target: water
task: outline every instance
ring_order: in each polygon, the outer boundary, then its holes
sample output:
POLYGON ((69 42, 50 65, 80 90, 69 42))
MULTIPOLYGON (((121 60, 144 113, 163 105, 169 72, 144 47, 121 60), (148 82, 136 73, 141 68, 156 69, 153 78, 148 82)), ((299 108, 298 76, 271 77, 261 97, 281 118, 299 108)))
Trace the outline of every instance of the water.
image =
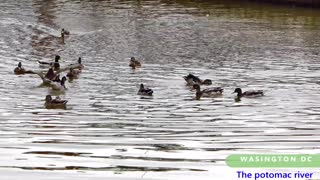
POLYGON ((225 157, 234 153, 319 153, 320 128, 319 81, 320 12, 316 10, 300 9, 251 4, 192 1, 100 1, 29 0, 12 1, 2 0, 0 8, 0 75, 2 79, 0 86, 0 135, 0 171, 3 179, 18 179, 22 177, 40 179, 171 179, 235 179, 235 170, 225 166, 225 157), (14 75, 13 70, 19 61, 28 69, 39 70, 37 60, 52 60, 57 53, 62 57, 62 66, 76 61, 81 56, 85 67, 79 79, 67 83, 68 90, 59 96, 69 101, 67 110, 48 110, 43 107, 45 95, 55 93, 41 85, 41 79, 35 75, 14 75), (215 86, 225 87, 224 95, 216 98, 204 98, 199 101, 194 100, 194 94, 181 77, 191 72, 203 78, 212 78, 215 86), (246 89, 263 89, 266 95, 260 98, 249 98, 236 102, 232 93, 235 87, 246 89), (154 90, 153 98, 142 98, 136 94, 141 82, 154 90), (133 71, 128 66, 131 55, 142 61, 142 68, 133 71), (72 34, 63 45, 59 37, 61 27, 70 30, 72 34))

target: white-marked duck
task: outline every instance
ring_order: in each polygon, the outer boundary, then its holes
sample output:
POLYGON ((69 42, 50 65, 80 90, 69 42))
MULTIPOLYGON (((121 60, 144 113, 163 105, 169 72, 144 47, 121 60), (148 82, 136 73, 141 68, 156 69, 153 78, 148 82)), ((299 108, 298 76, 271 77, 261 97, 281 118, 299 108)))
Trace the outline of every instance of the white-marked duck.
POLYGON ((193 86, 194 84, 207 85, 211 85, 212 83, 213 82, 209 79, 202 80, 198 77, 190 73, 188 74, 190 75, 186 76, 183 77, 187 83, 188 86, 193 86))
POLYGON ((54 99, 53 100, 51 95, 47 95, 45 99, 45 104, 44 104, 47 109, 62 108, 64 108, 65 110, 66 106, 66 105, 68 101, 66 100, 62 100, 58 97, 57 97, 54 99))
POLYGON ((56 69, 57 71, 60 67, 59 61, 60 59, 60 57, 61 56, 57 55, 55 57, 55 62, 48 62, 42 61, 38 61, 39 65, 43 67, 53 67, 55 71, 56 69))
POLYGON ((74 79, 78 78, 78 77, 81 72, 81 70, 70 68, 69 71, 66 76, 70 79, 74 79))
POLYGON ((50 82, 50 86, 51 86, 53 90, 58 91, 63 91, 67 89, 65 85, 66 80, 67 80, 65 76, 63 77, 62 78, 60 82, 56 82, 52 81, 50 82))
POLYGON ((129 66, 133 68, 131 69, 135 69, 137 67, 141 67, 141 63, 133 57, 131 57, 130 61, 129 66))
POLYGON ((246 97, 254 97, 263 96, 264 94, 262 90, 253 90, 242 92, 242 89, 240 88, 236 88, 233 93, 237 93, 237 98, 246 97))
POLYGON ((61 36, 62 34, 65 35, 70 35, 70 31, 66 30, 63 28, 61 30, 61 36))
POLYGON ((14 69, 14 73, 17 75, 25 74, 29 73, 27 74, 36 74, 34 72, 29 70, 24 70, 26 69, 22 67, 22 63, 20 62, 19 62, 17 67, 14 69))
POLYGON ((199 84, 194 84, 193 87, 193 89, 196 89, 196 100, 200 100, 201 97, 210 97, 218 95, 221 95, 223 92, 223 88, 219 87, 214 87, 201 90, 199 84))
POLYGON ((69 64, 68 67, 75 69, 80 69, 81 71, 84 67, 83 63, 82 65, 82 61, 81 57, 79 57, 77 63, 73 64, 69 64))
POLYGON ((21 74, 25 74, 26 70, 22 67, 22 63, 20 62, 19 62, 17 67, 14 69, 14 73, 18 75, 21 74))
POLYGON ((152 96, 153 92, 151 89, 147 88, 145 88, 143 84, 140 84, 140 88, 137 94, 139 95, 152 96))

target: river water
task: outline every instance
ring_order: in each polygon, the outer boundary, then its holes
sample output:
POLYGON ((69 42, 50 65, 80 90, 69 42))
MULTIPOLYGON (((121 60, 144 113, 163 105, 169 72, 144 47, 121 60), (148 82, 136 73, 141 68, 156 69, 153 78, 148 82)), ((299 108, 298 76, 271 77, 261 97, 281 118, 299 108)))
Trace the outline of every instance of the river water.
POLYGON ((0 8, 0 75, 1 79, 0 90, 0 165, 1 179, 131 179, 236 179, 235 169, 228 168, 224 160, 229 154, 248 153, 319 153, 320 127, 319 57, 320 37, 320 10, 279 7, 264 5, 207 1, 162 1, 44 0, 22 0, 16 1, 2 0, 0 8), (82 57, 85 68, 79 78, 66 84, 68 91, 58 94, 41 85, 41 79, 35 75, 13 75, 13 69, 20 61, 26 69, 40 70, 37 60, 53 60, 56 53, 62 57, 61 66, 77 61, 77 57, 82 57), (203 98, 199 101, 194 100, 195 93, 186 86, 182 77, 192 72, 204 79, 209 78, 213 80, 213 86, 224 86, 224 95, 216 98, 203 98), (61 98, 69 100, 67 109, 45 109, 43 99, 47 94, 60 95, 61 98), (238 86, 245 90, 263 89, 266 96, 258 98, 244 98, 240 101, 235 101, 233 91, 238 86), (154 90, 154 97, 146 98, 136 95, 140 82, 154 90), (131 70, 128 65, 131 55, 142 61, 142 68, 131 70), (70 29, 71 35, 62 43, 60 37, 60 28, 70 29))

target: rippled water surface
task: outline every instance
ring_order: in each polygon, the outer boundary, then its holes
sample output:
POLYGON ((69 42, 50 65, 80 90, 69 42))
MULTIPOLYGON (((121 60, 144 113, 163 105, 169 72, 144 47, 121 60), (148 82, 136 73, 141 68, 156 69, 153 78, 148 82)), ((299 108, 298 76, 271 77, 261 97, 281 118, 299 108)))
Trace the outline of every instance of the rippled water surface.
POLYGON ((225 165, 225 157, 234 153, 319 153, 320 103, 319 83, 320 11, 304 9, 242 4, 198 1, 114 1, 22 0, 16 1, 2 0, 0 8, 0 101, 0 167, 1 177, 5 179, 18 179, 22 177, 38 179, 219 179, 234 179, 233 170, 225 165), (44 95, 56 93, 41 85, 41 79, 36 75, 13 75, 13 69, 20 60, 26 69, 40 70, 37 60, 52 60, 57 53, 62 57, 61 66, 74 62, 81 56, 85 67, 79 79, 67 83, 68 90, 59 96, 69 101, 67 109, 44 109, 44 95), (203 98, 199 101, 194 100, 195 93, 186 86, 182 76, 193 73, 203 78, 212 78, 215 86, 225 87, 224 95, 216 98, 203 98), (265 91, 265 97, 243 99, 237 103, 232 93, 235 87, 241 87, 245 90, 260 89, 265 91), (141 82, 154 90, 153 98, 146 98, 136 95, 141 82), (131 55, 142 61, 142 68, 132 70, 127 66, 131 55), (62 44, 60 36, 61 27, 70 30, 71 34, 62 44))

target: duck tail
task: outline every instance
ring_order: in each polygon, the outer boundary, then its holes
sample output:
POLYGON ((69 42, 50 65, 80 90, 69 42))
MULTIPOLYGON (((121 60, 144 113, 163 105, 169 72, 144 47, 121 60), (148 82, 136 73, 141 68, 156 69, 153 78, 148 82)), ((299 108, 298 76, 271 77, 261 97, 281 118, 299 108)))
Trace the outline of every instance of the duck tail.
POLYGON ((152 95, 153 93, 153 92, 150 88, 147 92, 148 95, 152 95))
POLYGON ((40 64, 50 65, 51 63, 40 61, 37 62, 40 64))
POLYGON ((188 78, 187 76, 183 76, 183 77, 185 80, 186 82, 188 78))
POLYGON ((261 90, 257 92, 259 92, 259 95, 260 93, 263 97, 264 96, 264 92, 261 90))

